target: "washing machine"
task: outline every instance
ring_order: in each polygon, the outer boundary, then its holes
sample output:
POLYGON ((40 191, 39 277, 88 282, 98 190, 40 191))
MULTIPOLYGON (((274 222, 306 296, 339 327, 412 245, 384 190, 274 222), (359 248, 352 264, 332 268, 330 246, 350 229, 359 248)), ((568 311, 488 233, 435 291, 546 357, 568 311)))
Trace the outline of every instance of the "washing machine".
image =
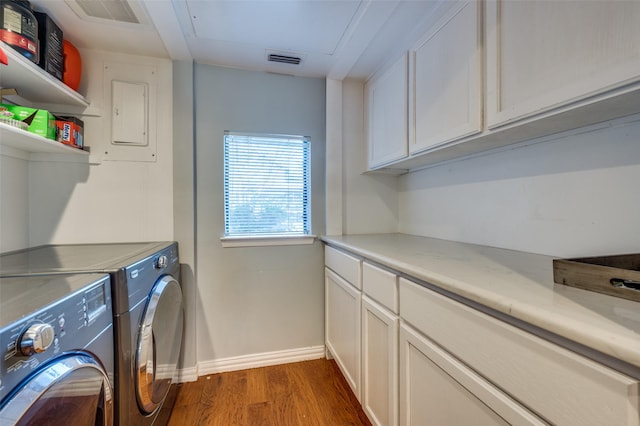
POLYGON ((43 425, 112 426, 114 419, 114 395, 113 391, 114 367, 111 287, 109 274, 83 274, 11 278, 0 278, 0 347, 2 351, 0 358, 0 424, 4 426, 17 425, 43 425))
POLYGON ((44 274, 88 273, 108 273, 110 277, 113 301, 115 380, 115 424, 121 426, 158 425, 165 424, 174 401, 176 392, 176 375, 182 339, 184 318, 181 288, 179 282, 179 269, 178 246, 176 242, 150 242, 143 243, 46 245, 0 255, 0 276, 9 277, 44 274))

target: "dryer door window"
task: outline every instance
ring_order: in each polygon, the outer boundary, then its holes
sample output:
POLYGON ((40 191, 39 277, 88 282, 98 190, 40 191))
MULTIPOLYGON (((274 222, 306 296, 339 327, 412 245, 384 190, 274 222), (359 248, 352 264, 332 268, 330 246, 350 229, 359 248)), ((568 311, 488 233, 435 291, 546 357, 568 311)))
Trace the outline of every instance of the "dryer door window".
POLYGON ((16 393, 7 401, 0 411, 0 424, 7 424, 19 426, 36 425, 67 425, 90 426, 96 425, 113 426, 113 394, 107 375, 97 361, 88 355, 78 354, 58 360, 39 371, 20 387, 16 393))
POLYGON ((176 370, 182 340, 183 326, 183 317, 182 294, 179 283, 172 276, 164 276, 155 284, 145 310, 138 340, 136 359, 136 379, 137 398, 140 409, 145 413, 153 413, 163 401, 168 392, 176 370))

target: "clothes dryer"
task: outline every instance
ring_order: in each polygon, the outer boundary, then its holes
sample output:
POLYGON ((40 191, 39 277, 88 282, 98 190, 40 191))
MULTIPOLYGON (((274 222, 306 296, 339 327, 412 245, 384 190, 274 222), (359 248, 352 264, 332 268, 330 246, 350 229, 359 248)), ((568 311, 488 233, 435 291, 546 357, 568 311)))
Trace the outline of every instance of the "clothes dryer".
POLYGON ((112 426, 114 419, 114 402, 113 383, 114 377, 112 307, 110 276, 103 274, 84 274, 10 278, 0 278, 0 345, 2 352, 0 359, 0 424, 4 426, 17 425, 43 425, 112 426))
POLYGON ((115 334, 115 425, 132 426, 158 424, 168 421, 168 416, 160 413, 171 409, 176 390, 175 379, 183 332, 183 316, 182 293, 179 281, 179 263, 177 242, 153 242, 147 243, 47 245, 0 255, 0 276, 17 276, 26 275, 104 272, 110 274, 113 300, 113 319, 115 334))

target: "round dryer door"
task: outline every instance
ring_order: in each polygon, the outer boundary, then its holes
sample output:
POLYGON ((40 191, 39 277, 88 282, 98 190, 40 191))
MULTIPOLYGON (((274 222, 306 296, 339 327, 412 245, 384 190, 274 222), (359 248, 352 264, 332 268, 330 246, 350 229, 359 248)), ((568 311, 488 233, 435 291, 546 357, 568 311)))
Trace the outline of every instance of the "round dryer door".
POLYGON ((56 361, 42 369, 21 386, 0 410, 0 423, 19 426, 36 425, 65 425, 92 426, 96 425, 113 426, 113 393, 107 376, 101 366, 94 358, 84 354, 76 354, 56 361))
POLYGON ((181 346, 183 329, 183 317, 182 294, 179 283, 172 276, 164 276, 154 286, 143 316, 138 342, 136 361, 136 382, 137 398, 140 409, 146 413, 153 413, 163 401, 168 392, 176 370, 181 346))

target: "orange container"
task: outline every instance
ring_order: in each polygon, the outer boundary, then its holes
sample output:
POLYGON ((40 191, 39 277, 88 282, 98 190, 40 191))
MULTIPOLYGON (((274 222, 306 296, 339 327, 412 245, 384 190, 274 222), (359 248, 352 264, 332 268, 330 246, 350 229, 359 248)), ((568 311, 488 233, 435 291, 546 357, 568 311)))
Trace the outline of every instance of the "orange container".
POLYGON ((80 53, 72 43, 65 39, 63 43, 64 69, 63 74, 63 82, 71 88, 77 91, 79 87, 81 78, 82 65, 80 53))

